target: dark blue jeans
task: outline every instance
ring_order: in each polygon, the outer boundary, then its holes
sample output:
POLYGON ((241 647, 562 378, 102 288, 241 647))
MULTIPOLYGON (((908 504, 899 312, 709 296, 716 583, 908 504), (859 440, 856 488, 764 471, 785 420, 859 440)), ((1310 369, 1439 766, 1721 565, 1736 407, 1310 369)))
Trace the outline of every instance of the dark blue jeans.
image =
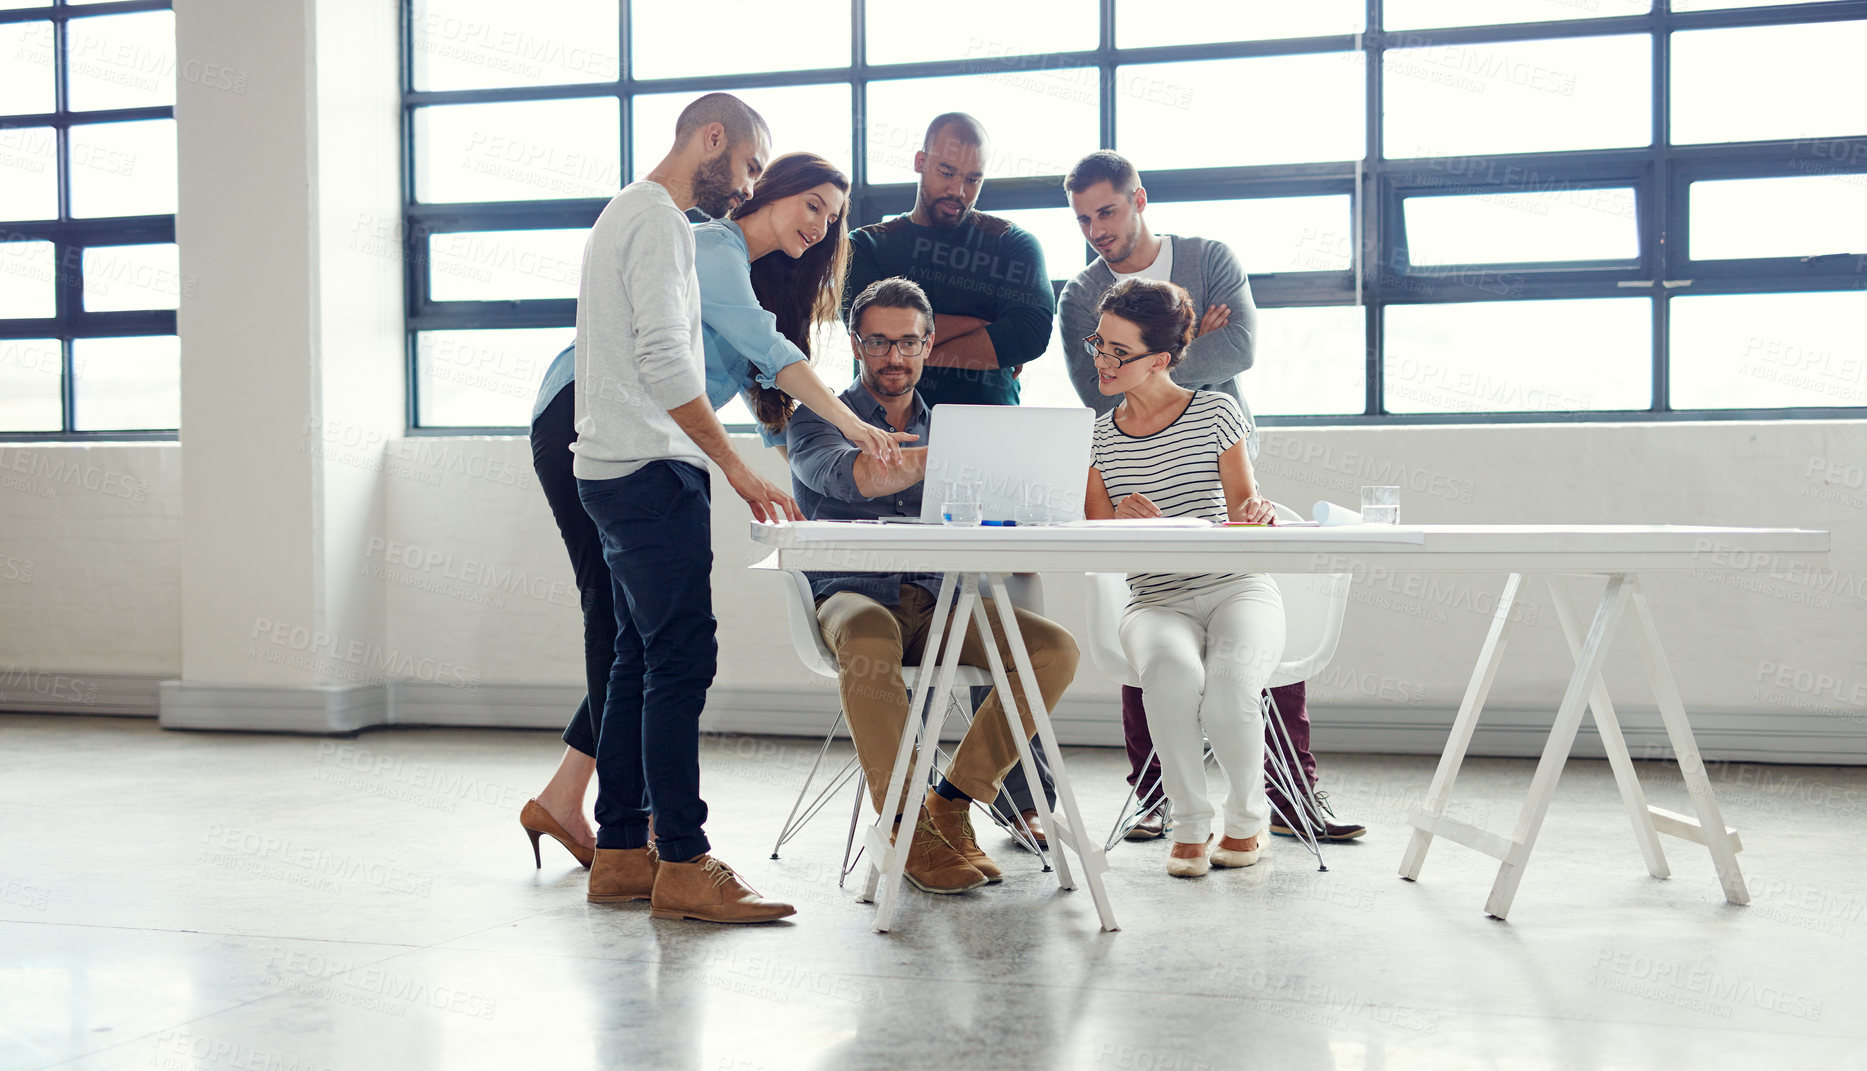
POLYGON ((710 490, 708 472, 689 463, 661 459, 617 480, 578 481, 579 498, 602 536, 604 558, 612 575, 617 624, 616 655, 607 688, 596 748, 598 848, 645 847, 649 813, 654 815, 658 851, 669 861, 687 861, 710 850, 703 829, 708 810, 699 793, 698 723, 717 664, 716 622, 711 605, 710 490))

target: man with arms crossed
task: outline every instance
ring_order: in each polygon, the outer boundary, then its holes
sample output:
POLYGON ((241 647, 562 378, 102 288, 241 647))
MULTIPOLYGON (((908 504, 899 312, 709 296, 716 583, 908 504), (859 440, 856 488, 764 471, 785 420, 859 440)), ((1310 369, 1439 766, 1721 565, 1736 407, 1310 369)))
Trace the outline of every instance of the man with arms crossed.
POLYGON ((765 120, 736 97, 715 92, 695 100, 677 118, 675 146, 647 177, 624 188, 605 207, 587 239, 577 311, 574 468, 580 501, 599 531, 613 586, 619 636, 596 746, 598 832, 587 897, 592 902, 650 901, 652 916, 734 923, 769 921, 794 914, 793 906, 764 899, 714 856, 702 828, 708 811, 699 793, 698 721, 716 668, 716 622, 712 612, 709 457, 760 521, 800 517, 791 498, 750 470, 734 451, 706 396, 700 298, 688 208, 720 216, 748 198, 770 152, 765 120), (651 810, 657 844, 647 839, 651 810))
MULTIPOLYGON (((1084 404, 1103 414, 1121 402, 1121 394, 1104 396, 1098 388, 1098 371, 1080 340, 1096 332, 1098 298, 1121 278, 1139 277, 1168 281, 1187 289, 1198 317, 1195 340, 1186 348, 1183 362, 1172 370, 1172 380, 1188 388, 1223 392, 1238 400, 1248 425, 1247 456, 1258 453, 1258 435, 1237 381, 1253 363, 1257 316, 1246 276, 1230 248, 1216 240, 1153 233, 1144 218, 1148 198, 1134 165, 1114 151, 1100 150, 1081 159, 1065 178, 1064 187, 1081 231, 1100 257, 1065 285, 1060 301, 1060 324, 1071 380, 1084 404)), ((1155 839, 1165 833, 1166 801, 1159 786, 1159 759, 1142 766, 1153 749, 1140 688, 1123 686, 1122 711, 1126 747, 1133 771, 1128 779, 1148 809, 1129 839, 1155 839)), ((1301 776, 1314 788, 1316 764, 1311 752, 1304 682, 1271 689, 1280 723, 1297 751, 1301 776)), ((1364 825, 1338 822, 1327 812, 1308 816, 1323 839, 1340 840, 1364 835, 1364 825)), ((1297 811, 1278 792, 1274 778, 1267 786, 1275 812, 1271 832, 1290 836, 1297 811)))
POLYGON ((953 112, 934 118, 913 164, 920 177, 915 204, 911 213, 853 231, 845 303, 882 277, 901 276, 918 283, 936 311, 932 334, 938 340, 926 358, 919 392, 931 407, 947 402, 971 404, 1018 404, 1018 367, 1046 352, 1056 309, 1041 249, 1034 236, 1007 220, 974 210, 983 183, 987 141, 982 125, 968 114, 953 112))
MULTIPOLYGON (((901 663, 924 658, 940 574, 814 574, 810 577, 823 637, 837 658, 843 707, 877 811, 900 821, 910 800, 883 798, 910 712, 901 663)), ((979 709, 941 781, 920 806, 904 868, 907 880, 928 893, 959 893, 1000 879, 1000 870, 977 845, 970 819, 970 802, 994 800, 1018 759, 1016 744, 995 688, 979 709)), ((892 277, 866 286, 851 302, 848 317, 860 378, 839 396, 860 417, 883 430, 915 434, 924 445, 930 430, 929 405, 917 390, 927 352, 936 348, 936 314, 921 288, 906 279, 892 277)), ((919 518, 927 458, 926 446, 903 447, 903 464, 884 470, 816 413, 800 407, 787 430, 794 491, 804 513, 814 519, 919 518)), ((1073 639, 1060 625, 1019 608, 1015 612, 1046 709, 1053 707, 1073 678, 1080 655, 1073 639)), ((1018 673, 1002 636, 994 638, 1007 670, 1027 738, 1035 729, 1018 673)), ((960 661, 970 667, 989 664, 977 624, 966 621, 960 661)))

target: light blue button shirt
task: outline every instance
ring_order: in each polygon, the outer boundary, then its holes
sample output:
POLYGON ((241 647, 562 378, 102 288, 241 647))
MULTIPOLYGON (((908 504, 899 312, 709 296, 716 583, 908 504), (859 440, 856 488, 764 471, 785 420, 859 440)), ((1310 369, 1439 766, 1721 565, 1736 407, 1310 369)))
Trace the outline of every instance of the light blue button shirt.
MULTIPOLYGON (((707 398, 716 410, 754 386, 775 387, 777 372, 808 357, 777 330, 775 316, 761 306, 751 285, 749 251, 742 229, 732 220, 718 219, 695 225, 696 267, 702 298, 702 322, 707 398)), ((564 349, 548 368, 535 401, 531 417, 535 422, 553 398, 574 380, 574 346, 564 349)), ((784 437, 757 426, 766 447, 781 443, 784 437)))

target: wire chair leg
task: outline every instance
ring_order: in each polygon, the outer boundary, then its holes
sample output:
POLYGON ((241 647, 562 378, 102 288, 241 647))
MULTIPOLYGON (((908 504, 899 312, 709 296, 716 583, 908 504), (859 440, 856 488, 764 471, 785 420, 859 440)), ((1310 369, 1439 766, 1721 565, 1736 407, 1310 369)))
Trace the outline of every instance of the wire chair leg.
MULTIPOLYGON (((779 858, 778 852, 786 842, 793 838, 806 822, 814 811, 807 813, 802 820, 796 820, 799 812, 838 728, 844 724, 845 716, 839 705, 838 714, 826 734, 812 765, 774 844, 770 858, 775 860, 779 858)), ((819 800, 824 797, 820 793, 819 800)))
POLYGON ((847 878, 854 870, 859 863, 865 848, 859 849, 854 847, 863 797, 866 789, 866 775, 858 769, 856 776, 856 790, 852 804, 852 809, 838 884, 839 888, 844 888, 847 878))
POLYGON ((1267 690, 1262 701, 1267 710, 1267 734, 1272 767, 1269 778, 1287 806, 1298 813, 1294 815, 1285 813, 1283 808, 1274 807, 1299 841, 1317 860, 1320 871, 1327 872, 1320 845, 1320 832, 1315 824, 1315 816, 1320 815, 1320 806, 1301 771, 1300 761, 1293 743, 1282 725, 1275 699, 1267 690))

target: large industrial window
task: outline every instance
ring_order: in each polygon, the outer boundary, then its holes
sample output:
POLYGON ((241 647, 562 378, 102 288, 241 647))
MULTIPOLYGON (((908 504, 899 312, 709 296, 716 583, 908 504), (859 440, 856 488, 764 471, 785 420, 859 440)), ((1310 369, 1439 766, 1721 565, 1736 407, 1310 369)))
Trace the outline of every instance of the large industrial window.
MULTIPOLYGON (((727 0, 700 8, 625 0, 562 0, 535 6, 492 0, 409 0, 406 105, 410 171, 407 217, 412 428, 446 430, 522 427, 544 365, 572 338, 582 236, 608 197, 666 152, 676 111, 701 91, 736 91, 768 116, 777 152, 808 148, 842 164, 854 180, 851 225, 876 222, 913 204, 912 155, 934 113, 967 110, 985 122, 994 144, 980 209, 1009 216, 1039 237, 1057 286, 1089 261, 1059 187, 1060 174, 1087 150, 1113 146, 1142 169, 1155 230, 1223 238, 1241 257, 1262 310, 1256 367, 1246 375, 1247 397, 1268 423, 1523 421, 1863 415, 1867 403, 1867 116, 1857 78, 1867 47, 1867 2, 1745 4, 1719 0, 1326 0, 1282 5, 1213 0, 996 0, 988 17, 942 19, 879 0, 804 0, 779 6, 727 0)), ((1055 344, 1021 376, 1027 403, 1076 404, 1055 344)), ((850 374, 840 349, 817 362, 832 380, 850 374)))
POLYGON ((62 1, 0 0, 0 439, 173 437, 179 422, 179 360, 175 310, 188 288, 178 268, 174 221, 176 208, 175 53, 174 17, 169 0, 62 1))

